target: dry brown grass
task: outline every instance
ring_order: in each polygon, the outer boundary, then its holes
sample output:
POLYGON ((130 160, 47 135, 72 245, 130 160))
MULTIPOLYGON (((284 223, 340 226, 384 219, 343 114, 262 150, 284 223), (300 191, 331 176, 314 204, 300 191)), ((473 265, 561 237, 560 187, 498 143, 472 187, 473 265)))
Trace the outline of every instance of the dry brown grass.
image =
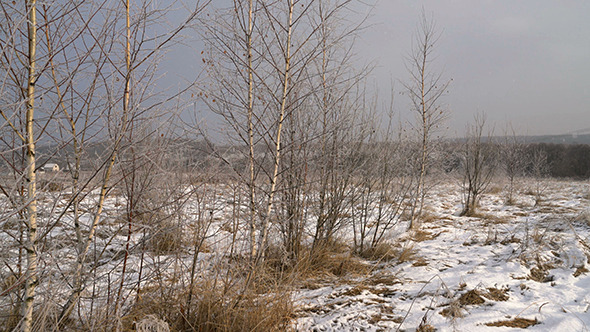
MULTIPOLYGON (((275 280, 282 279, 288 280, 289 283, 307 288, 317 288, 319 283, 327 281, 332 282, 339 278, 368 276, 376 266, 361 257, 354 256, 350 248, 341 242, 335 241, 327 245, 313 247, 302 247, 298 259, 285 259, 284 254, 278 247, 268 249, 264 265, 268 275, 275 280)), ((388 255, 389 248, 385 246, 376 251, 365 253, 366 257, 373 255, 379 259, 384 258, 378 255, 388 255)))
POLYGON ((135 324, 135 327, 138 332, 169 332, 170 330, 168 323, 154 315, 148 315, 135 324))
POLYGON ((360 252, 359 256, 367 260, 383 262, 390 261, 396 258, 396 254, 397 250, 391 243, 382 242, 375 246, 364 250, 360 252))
POLYGON ((425 324, 421 323, 416 330, 416 332, 435 332, 436 330, 437 329, 433 326, 429 324, 425 324))
POLYGON ((290 321, 295 317, 294 308, 289 296, 285 293, 280 292, 273 294, 267 294, 263 296, 255 295, 248 295, 244 297, 238 302, 235 296, 231 296, 229 302, 226 294, 201 294, 195 315, 196 316, 188 318, 195 323, 189 324, 199 331, 285 331, 290 321))
POLYGON ((302 278, 312 278, 319 275, 323 275, 327 274, 338 277, 349 276, 358 276, 365 275, 371 271, 373 266, 360 258, 354 256, 350 253, 350 249, 341 250, 339 246, 325 246, 327 247, 317 248, 312 252, 307 252, 297 264, 297 268, 303 272, 302 278))
POLYGON ((526 279, 528 279, 542 283, 550 282, 554 280, 553 276, 549 275, 550 274, 546 271, 551 267, 549 266, 538 265, 530 269, 530 272, 526 279))
POLYGON ((428 261, 422 257, 417 257, 415 261, 413 262, 412 266, 415 267, 427 266, 428 265, 428 261))
POLYGON ((465 316, 464 310, 458 301, 453 301, 448 304, 447 305, 440 313, 443 317, 451 319, 462 318, 465 316))
POLYGON ((9 306, 4 307, 0 308, 0 331, 5 332, 12 331, 16 328, 19 323, 21 318, 20 311, 20 306, 14 303, 9 306))
POLYGON ((365 284, 366 283, 370 285, 383 285, 390 286, 398 284, 402 284, 402 281, 395 275, 389 272, 383 271, 380 272, 375 274, 365 280, 365 284))
POLYGON ((424 211, 420 217, 420 221, 422 224, 433 223, 434 223, 439 220, 440 217, 439 217, 436 215, 427 211, 424 211))
POLYGON ((413 244, 409 244, 411 245, 407 245, 400 249, 398 253, 397 258, 398 263, 402 263, 415 261, 418 257, 417 254, 417 250, 415 249, 413 244))
POLYGON ((506 245, 510 243, 517 243, 517 244, 522 242, 522 240, 521 239, 516 237, 515 235, 511 235, 511 236, 506 238, 500 242, 501 244, 506 245))
POLYGON ((187 295, 186 291, 179 291, 163 295, 159 289, 152 289, 149 293, 145 292, 141 299, 135 303, 122 319, 122 331, 136 331, 137 323, 150 316, 157 318, 163 327, 163 321, 170 327, 170 331, 197 331, 214 332, 221 331, 225 332, 242 331, 285 331, 295 316, 295 309, 287 288, 275 284, 273 291, 263 294, 258 293, 257 289, 264 288, 269 289, 274 287, 268 285, 261 287, 254 285, 244 288, 243 280, 230 284, 216 284, 210 280, 197 285, 193 293, 193 299, 188 312, 185 306, 187 295))
POLYGON ((144 213, 136 217, 144 223, 154 225, 150 235, 147 248, 156 254, 166 254, 176 252, 182 249, 185 243, 183 231, 180 229, 178 224, 174 222, 173 218, 168 217, 160 213, 144 213))
POLYGON ((578 266, 576 270, 573 275, 574 277, 578 277, 583 274, 587 274, 585 273, 590 272, 585 266, 578 266))
POLYGON ((509 293, 509 288, 507 287, 500 289, 493 287, 487 289, 487 292, 483 293, 482 295, 486 298, 490 300, 497 301, 507 301, 509 298, 508 291, 509 293))
POLYGON ((481 218, 484 223, 484 225, 488 225, 505 224, 511 221, 509 216, 500 216, 489 214, 481 214, 480 213, 479 218, 481 218))
POLYGON ((421 242, 435 239, 437 237, 441 234, 439 233, 433 234, 433 233, 423 230, 417 230, 413 232, 412 236, 412 240, 416 242, 421 242))
POLYGON ((342 292, 337 295, 338 297, 343 296, 358 296, 366 292, 372 293, 372 294, 380 296, 391 296, 397 293, 398 290, 388 288, 383 286, 379 287, 375 287, 367 284, 359 284, 342 292))
POLYGON ((481 292, 475 289, 473 289, 463 294, 458 300, 459 304, 463 306, 468 305, 477 305, 485 303, 485 299, 482 296, 481 292))
POLYGON ((574 219, 574 222, 586 224, 586 225, 590 226, 590 211, 585 211, 581 213, 574 219))
POLYGON ((500 321, 489 323, 485 323, 486 326, 495 327, 504 327, 521 328, 523 329, 536 325, 540 323, 536 318, 534 319, 529 319, 517 317, 511 320, 500 321))
POLYGON ((38 184, 38 189, 39 187, 42 191, 51 192, 59 192, 64 191, 65 187, 64 183, 56 181, 57 180, 40 180, 38 184))
POLYGON ((504 190, 503 186, 498 185, 494 185, 489 187, 486 192, 488 194, 497 195, 503 192, 504 190))

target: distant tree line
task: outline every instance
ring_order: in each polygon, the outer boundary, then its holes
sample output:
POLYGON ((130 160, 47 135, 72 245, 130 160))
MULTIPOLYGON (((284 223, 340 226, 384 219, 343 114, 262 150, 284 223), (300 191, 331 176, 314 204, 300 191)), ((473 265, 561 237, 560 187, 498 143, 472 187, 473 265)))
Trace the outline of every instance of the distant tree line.
POLYGON ((590 145, 584 144, 570 144, 536 143, 528 145, 525 152, 530 154, 532 151, 539 150, 544 151, 547 157, 548 170, 551 177, 560 178, 590 178, 590 145))

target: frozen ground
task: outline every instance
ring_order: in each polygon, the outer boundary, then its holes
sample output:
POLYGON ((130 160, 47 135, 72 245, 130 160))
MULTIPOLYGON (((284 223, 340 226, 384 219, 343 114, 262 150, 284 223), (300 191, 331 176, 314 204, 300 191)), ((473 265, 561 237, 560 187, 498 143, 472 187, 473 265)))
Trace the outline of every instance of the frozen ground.
MULTIPOLYGON (((496 183, 483 197, 477 217, 459 217, 461 194, 457 182, 440 185, 433 189, 426 203, 426 212, 419 232, 411 234, 405 232, 406 224, 401 223, 391 236, 393 259, 367 262, 368 271, 359 276, 325 276, 305 281, 292 292, 297 314, 291 327, 300 331, 514 331, 525 328, 529 331, 590 331, 590 276, 588 258, 590 251, 590 192, 588 182, 548 181, 545 185, 542 203, 536 204, 528 183, 518 183, 515 204, 505 205, 505 185, 496 183)), ((235 212, 230 188, 216 185, 202 193, 210 200, 188 202, 183 220, 205 219, 212 222, 206 227, 196 228, 192 223, 172 229, 177 233, 179 228, 188 239, 194 234, 206 234, 207 250, 198 254, 197 269, 204 276, 215 271, 215 261, 245 248, 242 244, 231 246, 233 236, 246 237, 229 221, 235 212)), ((99 249, 99 255, 90 261, 96 276, 83 292, 81 315, 92 316, 103 303, 108 303, 111 289, 119 284, 119 279, 110 279, 121 274, 126 233, 119 218, 125 200, 114 195, 105 206, 105 218, 92 245, 99 249)), ((64 303, 75 260, 74 232, 68 218, 50 227, 53 214, 63 208, 63 198, 47 196, 45 200, 47 240, 43 242, 44 254, 40 262, 42 282, 38 288, 42 305, 64 303)), ((143 269, 144 285, 148 285, 154 274, 163 272, 186 279, 192 260, 192 250, 183 243, 174 254, 156 254, 147 250, 144 255, 130 254, 125 277, 125 288, 132 297, 139 273, 143 269)), ((13 265, 17 255, 15 242, 19 230, 6 221, 0 233, 0 259, 13 265)), ((148 228, 144 231, 136 231, 130 239, 132 247, 142 249, 142 233, 152 231, 148 228)), ((81 204, 89 211, 96 204, 90 194, 81 204)), ((7 307, 14 295, 0 297, 0 308, 7 307)), ((81 216, 82 223, 88 224, 90 213, 81 216)), ((0 268, 1 275, 8 275, 7 264, 0 268)), ((348 243, 347 233, 345 229, 340 239, 348 243)))
POLYGON ((504 192, 498 187, 495 194, 484 194, 478 217, 458 217, 462 199, 456 185, 442 185, 435 188, 427 204, 428 212, 419 234, 399 239, 397 243, 408 258, 402 263, 396 260, 380 263, 376 269, 362 277, 343 280, 327 280, 310 289, 300 289, 295 294, 299 315, 294 325, 298 331, 479 331, 514 331, 526 328, 527 331, 586 331, 590 329, 590 275, 587 271, 590 237, 590 202, 587 182, 554 182, 548 183, 542 203, 536 206, 532 195, 527 194, 526 184, 521 185, 514 205, 504 205, 504 192))

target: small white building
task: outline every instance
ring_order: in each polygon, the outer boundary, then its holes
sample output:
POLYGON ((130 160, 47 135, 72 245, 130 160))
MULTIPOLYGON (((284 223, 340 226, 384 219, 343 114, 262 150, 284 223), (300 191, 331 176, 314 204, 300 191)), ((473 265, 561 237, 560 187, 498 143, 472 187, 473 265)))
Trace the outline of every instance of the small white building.
POLYGON ((52 163, 47 163, 43 166, 42 166, 41 170, 45 172, 58 172, 60 169, 58 164, 52 163))

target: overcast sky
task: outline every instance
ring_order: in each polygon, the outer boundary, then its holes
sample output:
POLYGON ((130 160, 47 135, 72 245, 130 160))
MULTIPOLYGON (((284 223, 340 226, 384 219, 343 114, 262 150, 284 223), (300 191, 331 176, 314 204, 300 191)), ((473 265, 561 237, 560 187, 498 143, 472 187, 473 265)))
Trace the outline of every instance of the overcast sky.
MULTIPOLYGON (((422 9, 433 18, 441 35, 436 48, 435 71, 442 71, 445 78, 454 80, 444 101, 450 111, 448 135, 462 135, 466 126, 477 112, 486 112, 489 122, 495 126, 497 135, 501 133, 509 122, 519 134, 535 135, 571 133, 582 130, 590 133, 590 0, 580 0, 363 0, 374 5, 365 29, 357 42, 358 56, 360 62, 377 64, 371 78, 383 92, 388 92, 392 79, 399 93, 403 88, 399 82, 409 79, 404 60, 411 50, 412 37, 416 32, 422 9)), ((189 49, 176 50, 165 67, 169 72, 166 80, 181 81, 199 70, 200 58, 198 54, 200 46, 189 49)), ((396 111, 402 115, 408 113, 409 101, 400 96, 396 100, 396 111)), ((359 7, 359 18, 368 7, 359 7)))
MULTIPOLYGON (((369 21, 371 25, 363 34, 358 53, 365 59, 375 59, 379 65, 374 77, 381 84, 387 84, 391 77, 398 80, 407 79, 408 75, 403 60, 411 48, 411 37, 414 33, 423 7, 429 16, 433 16, 441 35, 437 45, 435 67, 444 72, 444 76, 453 79, 446 101, 451 112, 450 130, 461 133, 476 112, 484 112, 500 131, 509 123, 522 134, 562 134, 580 130, 590 131, 590 0, 567 0, 563 1, 545 0, 433 0, 427 1, 405 0, 380 0, 376 4, 369 21)), ((408 106, 408 102, 398 97, 397 108, 401 112, 408 106)))

